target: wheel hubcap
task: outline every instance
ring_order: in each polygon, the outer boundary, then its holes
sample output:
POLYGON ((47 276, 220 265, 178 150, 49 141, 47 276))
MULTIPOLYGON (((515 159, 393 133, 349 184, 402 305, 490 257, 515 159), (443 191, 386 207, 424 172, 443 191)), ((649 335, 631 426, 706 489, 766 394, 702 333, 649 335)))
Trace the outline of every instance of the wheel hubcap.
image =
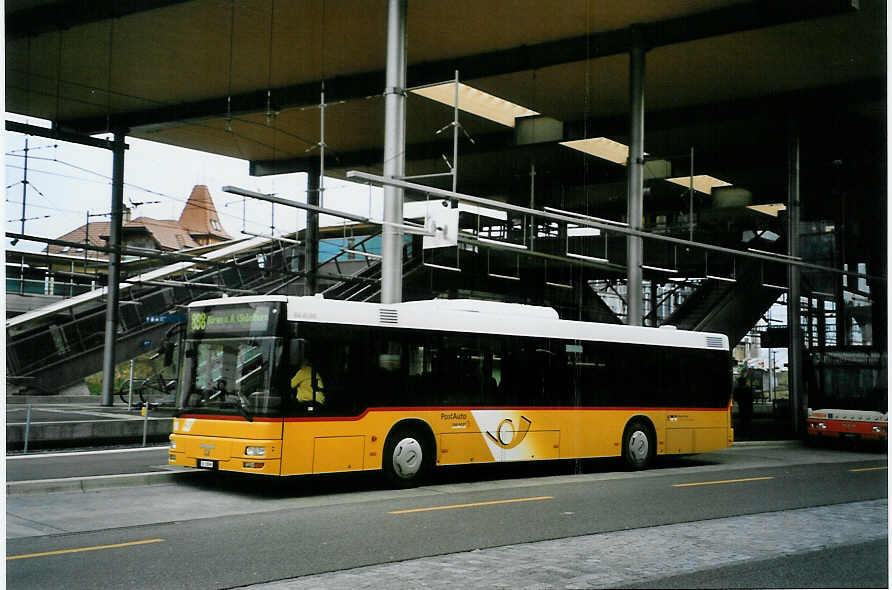
POLYGON ((421 468, 422 460, 422 449, 420 443, 413 438, 404 438, 397 443, 393 451, 392 464, 395 472, 400 478, 408 479, 416 475, 421 468))
POLYGON ((647 459, 649 448, 649 444, 647 436, 643 431, 634 431, 630 437, 629 442, 629 452, 630 458, 636 461, 642 461, 647 459))

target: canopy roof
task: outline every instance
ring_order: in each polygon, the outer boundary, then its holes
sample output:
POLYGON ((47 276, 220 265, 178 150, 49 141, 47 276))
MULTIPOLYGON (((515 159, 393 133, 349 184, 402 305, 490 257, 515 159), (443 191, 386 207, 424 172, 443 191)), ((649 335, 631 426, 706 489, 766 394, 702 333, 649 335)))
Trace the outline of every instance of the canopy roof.
MULTIPOLYGON (((235 0, 134 0, 124 3, 107 0, 6 0, 6 104, 9 111, 52 120, 62 128, 91 133, 124 128, 132 136, 251 160, 256 173, 310 169, 319 156, 311 149, 320 142, 319 100, 324 79, 326 95, 325 141, 332 175, 352 167, 380 170, 383 136, 386 3, 363 0, 235 0)), ((562 140, 624 135, 628 98, 628 52, 632 27, 637 27, 647 43, 646 99, 649 116, 690 121, 763 113, 844 108, 879 122, 885 115, 885 3, 881 0, 738 1, 734 0, 568 0, 558 3, 529 0, 408 0, 408 85, 413 86, 452 80, 455 71, 470 86, 564 123, 562 140)), ((442 172, 443 136, 434 133, 451 119, 451 107, 411 93, 407 105, 408 173, 442 172)), ((470 184, 483 183, 493 167, 489 154, 514 145, 512 128, 466 113, 461 123, 478 142, 461 146, 468 157, 462 175, 470 184), (478 166, 472 155, 486 155, 478 166)), ((689 134, 677 146, 692 145, 689 134)))

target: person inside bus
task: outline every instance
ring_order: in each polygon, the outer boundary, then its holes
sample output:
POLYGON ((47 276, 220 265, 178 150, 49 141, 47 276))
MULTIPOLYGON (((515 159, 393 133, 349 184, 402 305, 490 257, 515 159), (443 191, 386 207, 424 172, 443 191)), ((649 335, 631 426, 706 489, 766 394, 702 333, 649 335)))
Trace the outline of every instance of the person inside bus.
POLYGON ((301 368, 292 378, 290 382, 291 389, 296 391, 295 397, 298 402, 307 403, 314 403, 325 404, 325 396, 323 392, 324 385, 321 376, 312 368, 308 362, 304 362, 301 368))
POLYGON ((739 423, 741 434, 749 434, 753 413, 753 396, 752 389, 748 382, 746 373, 742 372, 738 378, 733 394, 734 400, 738 402, 739 418, 739 423))

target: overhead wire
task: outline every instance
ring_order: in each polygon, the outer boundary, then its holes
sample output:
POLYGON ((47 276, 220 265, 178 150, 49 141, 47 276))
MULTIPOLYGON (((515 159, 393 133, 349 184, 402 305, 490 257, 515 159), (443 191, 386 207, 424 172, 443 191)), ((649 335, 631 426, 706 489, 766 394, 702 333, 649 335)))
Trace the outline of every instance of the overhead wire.
MULTIPOLYGON (((36 208, 48 210, 53 211, 59 213, 68 213, 83 214, 84 211, 82 210, 67 209, 56 206, 43 205, 30 203, 28 205, 29 208, 36 208)), ((6 199, 5 198, 5 202, 18 205, 22 204, 22 200, 6 199)))
MULTIPOLYGON (((62 164, 66 164, 83 171, 91 173, 106 180, 107 182, 46 171, 38 169, 29 168, 29 172, 41 173, 76 180, 106 185, 111 185, 111 177, 94 171, 59 160, 47 159, 47 160, 62 164)), ((188 198, 179 197, 144 187, 130 183, 124 182, 125 186, 139 191, 158 196, 180 203, 188 203, 188 198)), ((216 209, 209 206, 199 205, 195 206, 202 210, 216 212, 218 215, 236 219, 240 219, 239 217, 216 209)), ((83 213, 83 210, 78 210, 66 209, 58 206, 52 207, 29 204, 29 207, 39 207, 61 212, 78 213, 83 213)), ((23 169, 22 167, 6 164, 7 167, 23 169)), ((17 201, 7 200, 6 202, 21 204, 21 201, 17 201)), ((20 182, 6 187, 9 189, 21 183, 20 182)), ((38 190, 37 192, 46 198, 50 199, 38 190)))
MULTIPOLYGON (((30 58, 24 71, 19 68, 9 68, 13 72, 24 73, 26 81, 24 89, 29 97, 33 94, 55 98, 56 103, 56 120, 61 119, 63 102, 85 105, 104 109, 106 113, 106 130, 110 127, 112 98, 116 97, 139 101, 150 106, 169 106, 173 103, 112 89, 112 62, 111 51, 115 33, 113 22, 109 29, 109 53, 105 88, 63 78, 64 33, 59 31, 56 75, 51 76, 31 71, 30 58), (86 100, 79 97, 63 96, 63 88, 78 88, 90 90, 95 96, 101 92, 105 94, 105 100, 86 100), (31 81, 36 79, 55 82, 55 93, 32 89, 31 81)), ((272 150, 276 157, 301 155, 301 151, 281 150, 275 136, 278 132, 307 146, 312 146, 313 142, 293 132, 276 127, 272 144, 240 133, 232 133, 237 152, 243 156, 244 152, 239 142, 244 141, 272 150)), ((219 4, 230 8, 229 98, 231 100, 234 52, 234 28, 236 0, 220 0, 219 4)), ((108 175, 56 158, 41 158, 32 156, 32 158, 49 161, 110 181, 108 175)), ((275 0, 271 0, 270 25, 270 62, 268 66, 268 83, 271 91, 272 71, 272 50, 274 43, 272 28, 274 24, 275 0)), ((124 183, 130 188, 183 203, 186 199, 130 183, 124 183)), ((105 183, 97 180, 45 170, 30 169, 34 172, 84 182, 105 183)), ((175 122, 181 126, 202 128, 217 131, 221 130, 210 123, 183 119, 175 122)), ((230 117, 231 121, 252 126, 264 126, 261 122, 242 117, 230 117)), ((248 3, 238 2, 239 9, 258 10, 248 3)), ((71 209, 45 207, 52 210, 73 212, 71 209)), ((22 168, 12 164, 5 164, 9 168, 15 169, 22 168)), ((54 144, 32 149, 59 147, 54 144)), ((323 3, 322 18, 324 28, 325 11, 323 3)), ((338 159, 338 154, 332 150, 332 156, 338 159)), ((237 217, 223 212, 224 217, 237 217)), ((325 50, 323 38, 320 52, 325 50)), ((348 187, 332 187, 339 190, 348 187)), ((14 157, 18 154, 8 153, 14 157)), ((209 206, 202 209, 210 210, 209 206)))

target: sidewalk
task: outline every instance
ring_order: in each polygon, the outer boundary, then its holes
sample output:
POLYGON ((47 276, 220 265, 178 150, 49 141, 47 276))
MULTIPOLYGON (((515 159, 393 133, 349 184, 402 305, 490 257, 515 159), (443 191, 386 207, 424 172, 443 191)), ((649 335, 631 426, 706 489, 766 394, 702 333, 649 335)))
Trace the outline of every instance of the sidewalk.
MULTIPOLYGON (((245 587, 254 590, 284 590, 354 588, 359 589, 380 588, 384 579, 389 588, 454 588, 470 585, 482 588, 575 588, 636 587, 647 582, 740 564, 771 560, 780 557, 787 559, 820 551, 887 539, 888 503, 886 499, 804 509, 790 510, 590 535, 449 554, 307 576, 245 587)), ((879 584, 886 585, 888 573, 873 567, 879 584)), ((806 572, 808 580, 820 584, 821 572, 806 572)), ((729 579, 718 586, 739 586, 729 579)))

